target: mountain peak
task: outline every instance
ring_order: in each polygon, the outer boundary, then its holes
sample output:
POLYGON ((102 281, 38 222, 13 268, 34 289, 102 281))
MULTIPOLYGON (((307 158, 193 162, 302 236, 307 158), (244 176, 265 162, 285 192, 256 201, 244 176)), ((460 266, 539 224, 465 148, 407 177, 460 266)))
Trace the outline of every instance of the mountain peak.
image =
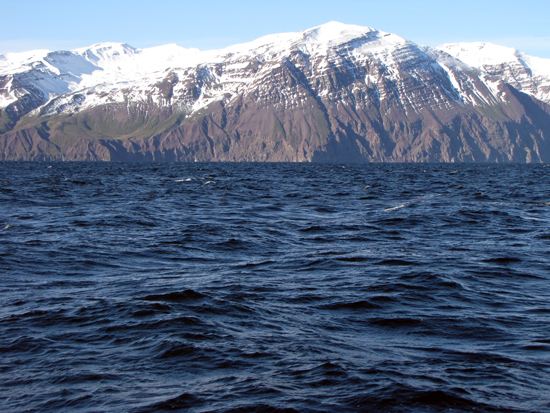
POLYGON ((479 67, 488 64, 492 65, 506 63, 512 61, 517 60, 519 52, 514 48, 502 46, 487 42, 474 42, 470 43, 449 43, 438 46, 437 48, 446 52, 463 61, 463 62, 475 67, 479 67))
POLYGON ((377 30, 370 27, 347 24, 335 21, 332 21, 312 28, 305 31, 305 34, 315 36, 329 40, 335 40, 343 36, 360 36, 377 30))
POLYGON ((78 48, 73 50, 73 52, 77 53, 89 50, 137 50, 131 46, 126 43, 112 42, 102 42, 98 43, 92 45, 88 47, 78 48))
POLYGON ((104 42, 102 43, 98 43, 91 46, 82 48, 74 49, 72 52, 79 55, 86 56, 93 56, 90 60, 110 59, 115 56, 124 55, 132 55, 136 53, 137 49, 125 43, 104 42))
POLYGON ((501 77, 504 81, 519 90, 529 94, 545 102, 550 102, 550 59, 537 58, 518 51, 517 49, 498 45, 486 42, 474 42, 470 43, 458 43, 441 45, 437 48, 442 50, 469 65, 475 67, 492 75, 501 77))
POLYGON ((310 45, 323 45, 327 46, 340 44, 356 38, 364 36, 368 33, 377 32, 377 30, 367 27, 345 24, 336 21, 332 21, 307 30, 303 33, 303 37, 306 43, 310 45))
POLYGON ((24 71, 29 70, 27 66, 37 61, 44 59, 51 51, 46 49, 39 50, 34 50, 25 52, 7 53, 0 55, 0 75, 4 70, 13 71, 15 67, 19 69, 16 71, 24 71))

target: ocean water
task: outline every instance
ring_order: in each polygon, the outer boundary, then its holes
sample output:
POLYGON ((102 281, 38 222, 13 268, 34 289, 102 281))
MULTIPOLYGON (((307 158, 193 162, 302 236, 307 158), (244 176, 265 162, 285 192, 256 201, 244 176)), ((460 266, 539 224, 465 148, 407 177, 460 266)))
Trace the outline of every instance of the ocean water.
POLYGON ((0 162, 0 411, 14 412, 550 412, 550 169, 548 165, 442 164, 274 164, 18 163, 0 162))

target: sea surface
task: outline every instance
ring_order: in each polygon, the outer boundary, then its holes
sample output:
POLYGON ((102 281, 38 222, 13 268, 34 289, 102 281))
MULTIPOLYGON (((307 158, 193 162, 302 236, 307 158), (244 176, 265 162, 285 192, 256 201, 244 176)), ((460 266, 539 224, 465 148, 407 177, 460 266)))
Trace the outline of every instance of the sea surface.
POLYGON ((550 165, 448 164, 46 163, 0 162, 0 411, 13 412, 550 412, 550 165))

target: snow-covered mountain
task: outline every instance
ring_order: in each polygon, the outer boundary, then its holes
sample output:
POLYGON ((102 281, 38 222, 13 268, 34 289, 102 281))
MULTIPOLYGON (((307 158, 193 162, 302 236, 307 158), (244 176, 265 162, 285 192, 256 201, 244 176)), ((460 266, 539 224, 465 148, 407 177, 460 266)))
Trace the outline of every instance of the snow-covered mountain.
MULTIPOLYGON (((550 161, 549 133, 550 106, 522 92, 501 73, 455 57, 452 45, 434 49, 417 45, 396 35, 369 28, 333 22, 301 32, 272 35, 221 50, 203 51, 171 45, 138 50, 125 44, 105 43, 71 51, 40 51, 0 55, 0 148, 3 159, 78 159, 278 161, 550 161)), ((539 96, 543 87, 530 88, 520 82, 523 91, 539 96)))
POLYGON ((437 48, 448 53, 467 64, 480 69, 492 75, 497 76, 510 85, 545 102, 550 104, 550 60, 531 56, 516 49, 488 43, 475 42, 477 43, 461 43, 443 44, 437 48))

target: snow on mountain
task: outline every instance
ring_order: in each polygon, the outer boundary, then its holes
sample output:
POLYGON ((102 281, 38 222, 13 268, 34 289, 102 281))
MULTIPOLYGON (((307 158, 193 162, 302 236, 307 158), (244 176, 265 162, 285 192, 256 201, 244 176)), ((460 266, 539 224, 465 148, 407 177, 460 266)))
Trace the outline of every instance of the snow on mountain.
MULTIPOLYGON (((515 87, 550 103, 550 59, 539 59, 510 48, 484 43, 462 43, 441 45, 439 49, 466 63, 461 65, 428 48, 421 48, 401 37, 366 27, 331 22, 302 32, 268 35, 250 42, 231 46, 220 50, 201 51, 197 49, 189 49, 173 44, 143 49, 137 49, 123 43, 102 43, 69 51, 55 51, 41 50, 0 55, 0 76, 5 78, 0 85, 0 108, 5 108, 27 94, 42 95, 34 98, 45 104, 61 95, 85 92, 86 106, 98 104, 101 99, 92 99, 89 92, 100 91, 102 96, 111 91, 109 99, 122 102, 125 98, 118 90, 131 88, 145 90, 161 80, 171 71, 185 77, 183 69, 220 65, 225 67, 222 75, 208 69, 210 81, 222 85, 210 99, 203 96, 192 104, 194 111, 227 93, 235 93, 254 80, 237 73, 255 61, 263 62, 280 61, 295 50, 307 55, 310 62, 320 56, 327 56, 327 60, 317 64, 328 65, 335 48, 349 44, 348 51, 359 63, 374 59, 385 65, 387 69, 384 77, 399 78, 399 69, 407 61, 439 66, 434 69, 446 71, 452 86, 449 93, 457 96, 465 104, 490 103, 472 82, 461 82, 457 77, 457 72, 469 71, 468 65, 478 68, 511 84, 515 87)), ((485 84, 495 95, 495 99, 499 100, 498 81, 490 76, 482 76, 485 84)), ((371 76, 368 80, 376 85, 377 80, 371 76)))
POLYGON ((453 43, 440 45, 438 49, 446 52, 469 65, 480 69, 491 75, 497 76, 517 89, 529 94, 540 100, 550 103, 550 60, 531 56, 516 49, 489 43, 475 42, 473 43, 453 43))
MULTIPOLYGON (((293 50, 312 56, 324 56, 330 53, 331 48, 337 47, 349 42, 357 43, 349 49, 358 59, 372 56, 383 61, 389 65, 395 64, 394 50, 412 44, 401 37, 366 27, 331 22, 302 32, 269 35, 250 42, 231 46, 221 50, 201 51, 197 49, 187 49, 174 44, 144 49, 136 49, 126 44, 114 43, 103 43, 70 51, 38 51, 0 56, 0 76, 10 76, 17 79, 16 84, 10 83, 0 93, 0 108, 5 107, 29 91, 25 89, 25 85, 31 84, 38 87, 43 93, 44 103, 60 95, 96 87, 115 89, 130 86, 124 84, 129 82, 150 84, 156 82, 171 70, 191 68, 201 65, 211 65, 222 64, 226 66, 224 79, 216 79, 218 83, 236 86, 245 82, 244 78, 238 79, 229 74, 249 65, 251 61, 257 60, 262 62, 277 61, 289 54, 293 50)), ((228 90, 220 90, 221 94, 228 90)))
MULTIPOLYGON (((5 76, 3 89, 0 83, 0 108, 6 107, 27 94, 35 94, 34 101, 41 101, 39 107, 48 104, 47 113, 72 110, 76 107, 89 107, 107 102, 123 102, 129 98, 129 93, 135 99, 146 101, 150 99, 152 87, 173 71, 180 82, 174 91, 174 97, 183 85, 182 80, 196 75, 185 70, 205 66, 200 75, 204 78, 198 98, 191 101, 185 97, 175 104, 195 111, 229 94, 234 95, 240 93, 247 85, 252 86, 263 78, 261 73, 269 73, 270 67, 265 63, 278 62, 287 58, 294 52, 300 52, 307 56, 308 64, 315 63, 317 68, 329 70, 331 65, 340 64, 343 59, 335 55, 334 49, 345 47, 356 62, 366 64, 370 60, 380 61, 386 68, 383 76, 369 76, 367 80, 381 91, 382 97, 386 96, 385 86, 379 83, 387 79, 398 80, 401 67, 412 64, 439 65, 432 59, 438 59, 413 43, 394 34, 382 32, 372 28, 331 22, 302 32, 268 35, 250 42, 231 46, 221 50, 201 51, 197 49, 187 49, 174 44, 144 49, 136 49, 126 44, 116 43, 101 43, 85 48, 59 52, 40 51, 0 55, 0 77, 5 76), (259 74, 245 69, 255 62, 262 63, 259 74), (212 69, 217 65, 223 65, 222 72, 212 69), (209 83, 218 85, 216 89, 209 88, 209 83), (47 103, 57 98, 58 102, 47 103)), ((434 70, 444 70, 448 72, 452 83, 449 93, 456 96, 464 103, 476 104, 483 93, 474 91, 477 86, 458 81, 453 70, 442 64, 434 70)), ((153 97, 161 105, 163 100, 160 96, 153 97)), ((320 94, 324 96, 329 92, 321 89, 320 94)), ((410 101, 410 97, 406 97, 402 92, 402 99, 410 101)), ((418 105, 413 105, 413 110, 419 110, 418 105)), ((455 61, 452 66, 459 67, 455 61)))
POLYGON ((485 65, 492 65, 506 63, 518 59, 518 50, 511 48, 497 45, 490 43, 485 43, 477 42, 475 43, 453 43, 440 45, 437 48, 446 52, 454 56, 465 63, 472 66, 481 68, 485 65))
MULTIPOLYGON (((425 108, 432 110, 452 107, 454 101, 464 105, 491 105, 504 99, 498 79, 485 74, 474 73, 472 68, 447 55, 429 48, 421 47, 397 35, 366 27, 330 22, 305 31, 264 36, 251 42, 235 45, 219 50, 201 51, 197 49, 187 49, 174 44, 142 49, 137 49, 123 43, 102 43, 70 51, 38 51, 0 56, 0 109, 11 106, 11 118, 16 119, 25 113, 49 115, 72 112, 107 104, 138 105, 154 104, 159 107, 171 107, 193 113, 217 101, 231 99, 251 93, 258 97, 268 98, 274 92, 263 84, 268 83, 275 67, 286 61, 296 52, 303 56, 297 63, 297 69, 308 71, 308 77, 319 79, 316 93, 323 99, 343 99, 342 93, 330 87, 329 73, 339 67, 352 72, 354 76, 365 76, 356 83, 370 85, 382 100, 392 99, 395 91, 406 112, 418 113, 425 108), (425 83, 435 72, 439 86, 427 96, 415 95, 403 75, 404 71, 419 84, 425 83), (163 81, 172 78, 169 97, 162 89, 167 87, 163 81), (357 66, 374 68, 366 76, 357 66), (189 84, 196 84, 190 91, 189 84)), ((286 108, 297 107, 304 103, 304 96, 290 95, 288 91, 274 91, 283 98, 277 104, 286 108)))
POLYGON ((144 49, 136 49, 126 44, 110 43, 102 43, 87 48, 77 49, 72 52, 77 54, 96 66, 96 71, 84 77, 80 85, 81 88, 93 86, 102 83, 108 83, 113 84, 123 82, 135 81, 148 76, 156 72, 171 68, 182 68, 194 66, 201 63, 208 54, 197 49, 188 49, 172 44, 144 49))
POLYGON ((102 43, 70 51, 40 51, 0 55, 0 136, 5 138, 5 159, 48 157, 54 152, 72 159, 106 159, 128 150, 168 159, 237 160, 331 160, 328 153, 333 151, 346 160, 514 160, 533 161, 550 158, 550 149, 546 150, 543 117, 532 117, 532 129, 520 133, 511 126, 528 115, 529 97, 518 92, 508 84, 542 99, 549 93, 544 84, 548 62, 509 49, 487 44, 442 46, 438 49, 418 45, 397 35, 366 27, 331 22, 304 31, 271 35, 218 50, 187 49, 173 44, 139 50, 123 43, 102 43), (30 150, 25 143, 30 135, 38 148, 30 150), (81 142, 70 148, 70 142, 81 142))
POLYGON ((2 72, 15 73, 28 70, 30 64, 37 61, 42 60, 49 53, 51 53, 51 51, 44 49, 17 53, 12 53, 0 54, 0 73, 2 72))

